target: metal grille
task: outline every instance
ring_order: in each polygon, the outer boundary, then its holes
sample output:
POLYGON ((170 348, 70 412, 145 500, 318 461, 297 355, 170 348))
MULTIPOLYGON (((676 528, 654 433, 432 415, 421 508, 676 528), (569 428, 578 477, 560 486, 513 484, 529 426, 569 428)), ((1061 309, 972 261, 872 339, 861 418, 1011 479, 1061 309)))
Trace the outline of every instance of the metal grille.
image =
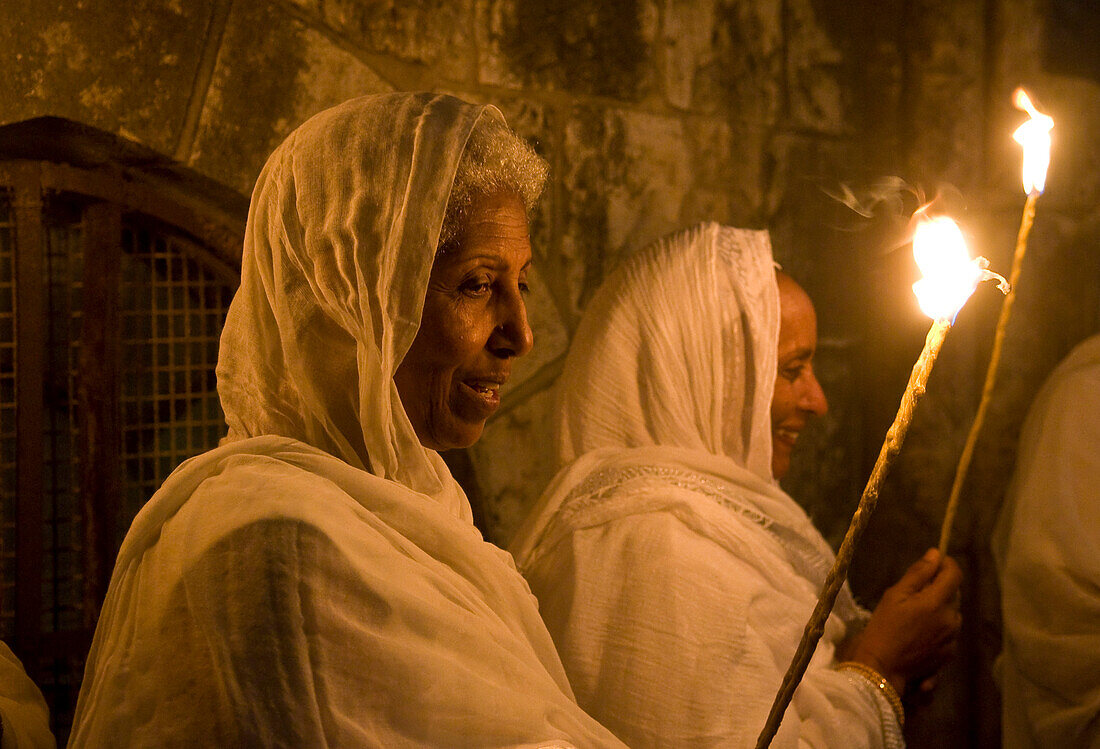
POLYGON ((122 352, 121 388, 123 484, 125 499, 122 515, 127 525, 143 504, 182 460, 214 447, 224 434, 224 419, 217 396, 215 374, 219 337, 235 284, 203 262, 204 250, 186 239, 153 226, 131 225, 124 227, 121 290, 122 352))
POLYGON ((59 737, 67 733, 82 675, 90 621, 99 602, 89 597, 89 583, 96 579, 87 566, 105 538, 106 572, 134 516, 179 462, 217 445, 225 426, 217 395, 215 372, 220 331, 236 284, 236 274, 177 229, 137 213, 123 214, 121 230, 105 247, 90 240, 89 201, 79 194, 55 191, 43 195, 41 222, 43 260, 40 278, 16 278, 17 217, 11 194, 0 186, 0 640, 18 637, 16 610, 20 573, 16 563, 17 521, 19 517, 17 405, 22 408, 17 390, 15 316, 21 286, 40 284, 43 291, 41 429, 18 437, 41 442, 41 559, 35 563, 41 580, 36 632, 40 642, 33 673, 51 707, 53 725, 59 737), (118 475, 109 494, 84 485, 95 462, 118 475), (90 453, 88 443, 105 429, 120 438, 117 450, 90 453), (94 359, 105 336, 118 342, 108 360, 82 361, 82 340, 94 359), (110 505, 97 526, 87 515, 90 500, 110 505), (118 261, 114 271, 97 281, 102 251, 118 261), (112 406, 100 407, 89 389, 93 382, 108 382, 107 390, 97 390, 112 406), (93 283, 111 297, 106 301, 92 294, 93 283), (85 309, 86 272, 89 306, 85 309))
POLYGON ((6 190, 0 189, 0 639, 11 641, 14 635, 15 577, 16 437, 15 389, 16 377, 14 270, 14 224, 12 216, 10 195, 6 190))
POLYGON ((82 319, 82 262, 80 212, 76 206, 52 200, 43 218, 46 237, 47 330, 44 391, 45 408, 44 521, 46 526, 44 545, 42 632, 73 631, 82 625, 83 541, 80 507, 80 459, 78 422, 80 418, 77 390, 77 376, 82 319))
POLYGON ((65 744, 91 636, 117 551, 134 516, 180 461, 216 446, 225 426, 216 391, 215 369, 220 331, 239 277, 232 264, 238 256, 243 222, 224 213, 225 200, 179 200, 179 182, 144 172, 142 165, 91 169, 46 161, 0 158, 0 638, 10 643, 46 696, 56 737, 65 744))
MULTIPOLYGON (((45 240, 44 282, 46 293, 43 450, 43 545, 41 633, 65 633, 79 630, 83 623, 83 520, 81 512, 80 451, 80 413, 77 383, 83 310, 83 259, 80 205, 58 197, 45 203, 43 217, 45 240)), ((78 691, 83 663, 69 654, 47 653, 39 665, 38 682, 49 703, 56 706, 53 721, 71 722, 70 696, 78 691)))
MULTIPOLYGON (((122 432, 118 466, 120 497, 116 498, 115 526, 101 529, 112 539, 111 549, 118 548, 135 514, 181 461, 215 446, 224 432, 224 420, 216 392, 215 368, 220 332, 237 280, 209 258, 205 250, 169 227, 133 213, 124 219, 119 251, 118 308, 119 335, 118 427, 122 432)), ((55 194, 45 210, 47 314, 45 379, 44 534, 42 632, 64 635, 81 630, 85 616, 83 549, 85 534, 81 497, 81 440, 86 438, 78 393, 82 325, 100 325, 100 310, 83 310, 83 246, 79 204, 55 194)), ((62 735, 69 727, 84 667, 83 652, 46 653, 39 662, 38 683, 52 706, 54 727, 62 735)))

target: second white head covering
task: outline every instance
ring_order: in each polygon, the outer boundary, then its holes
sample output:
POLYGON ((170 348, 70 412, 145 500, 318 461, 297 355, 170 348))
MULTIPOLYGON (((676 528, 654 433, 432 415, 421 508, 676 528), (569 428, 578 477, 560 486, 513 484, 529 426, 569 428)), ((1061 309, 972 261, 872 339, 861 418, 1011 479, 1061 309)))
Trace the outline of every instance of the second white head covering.
POLYGON ((562 377, 559 449, 561 465, 592 450, 608 447, 628 448, 661 445, 724 455, 766 481, 771 481, 770 405, 777 368, 778 298, 768 232, 737 229, 707 223, 664 239, 633 256, 609 278, 591 302, 571 346, 562 377))

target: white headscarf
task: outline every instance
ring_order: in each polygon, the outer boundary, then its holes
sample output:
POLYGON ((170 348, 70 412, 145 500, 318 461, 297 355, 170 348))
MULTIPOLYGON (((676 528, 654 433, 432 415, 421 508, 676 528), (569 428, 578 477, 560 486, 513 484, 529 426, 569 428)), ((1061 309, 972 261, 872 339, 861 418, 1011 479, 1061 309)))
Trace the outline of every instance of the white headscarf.
POLYGON ((0 733, 3 737, 0 747, 19 749, 54 749, 56 742, 50 730, 48 708, 41 692, 26 673, 18 659, 4 642, 0 642, 0 728, 0 733))
POLYGON ((352 100, 316 115, 300 127, 273 153, 259 178, 252 199, 242 265, 242 282, 231 306, 222 337, 217 371, 219 392, 232 439, 261 435, 283 435, 313 445, 359 468, 440 500, 459 517, 471 518, 468 502, 437 453, 422 446, 403 408, 392 376, 416 335, 442 221, 459 160, 473 126, 480 116, 502 117, 496 108, 469 104, 453 97, 427 94, 392 94, 352 100))
POLYGON ((597 448, 659 445, 723 455, 767 481, 771 481, 770 405, 776 375, 779 308, 774 266, 767 232, 730 229, 711 222, 666 238, 634 256, 609 279, 593 299, 573 340, 562 378, 558 445, 562 464, 597 448))
MULTIPOLYGON (((803 510, 777 486, 771 475, 770 407, 777 369, 779 317, 778 290, 768 234, 706 224, 664 239, 629 259, 596 293, 575 336, 561 377, 560 454, 566 462, 510 546, 536 597, 581 706, 632 746, 753 746, 834 555, 803 510)), ((886 700, 828 667, 849 625, 866 617, 844 587, 825 634, 776 739, 774 746, 883 746, 901 739, 886 700)))
MULTIPOLYGON (((573 524, 550 520, 562 506, 599 489, 600 480, 636 473, 639 466, 663 464, 730 483, 742 499, 740 513, 767 516, 772 533, 781 535, 799 572, 821 581, 831 564, 833 552, 799 506, 777 486, 771 472, 771 401, 778 369, 779 295, 768 233, 706 223, 664 238, 633 255, 606 280, 590 303, 573 340, 559 383, 557 446, 563 468, 512 542, 513 553, 523 562, 537 545, 550 546, 550 526, 562 533, 573 524)), ((633 498, 612 496, 603 493, 601 517, 630 512, 633 498)), ((845 587, 836 610, 855 616, 855 605, 845 587)))

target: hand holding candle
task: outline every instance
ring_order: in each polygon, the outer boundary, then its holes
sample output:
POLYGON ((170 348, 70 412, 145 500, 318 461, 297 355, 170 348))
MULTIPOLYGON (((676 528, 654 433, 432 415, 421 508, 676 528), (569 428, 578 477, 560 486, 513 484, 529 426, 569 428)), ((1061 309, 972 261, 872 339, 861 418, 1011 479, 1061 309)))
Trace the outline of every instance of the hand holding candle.
POLYGON ((1045 187, 1046 176, 1050 158, 1052 118, 1037 111, 1024 89, 1017 89, 1014 98, 1015 106, 1029 113, 1030 118, 1014 132, 1013 137, 1023 148, 1023 187, 1027 197, 1017 238, 1009 285, 994 334, 994 341, 978 408, 958 462, 941 529, 939 547, 940 553, 946 553, 961 491, 981 428, 991 401, 1006 330, 1012 307, 1038 199, 1045 187))
POLYGON ((806 626, 801 640, 778 692, 765 725, 758 739, 757 749, 767 747, 777 731, 785 711, 819 641, 846 574, 859 539, 866 527, 893 458, 899 452, 911 420, 916 403, 922 395, 936 358, 955 317, 979 283, 987 278, 1004 279, 986 270, 988 264, 983 257, 970 260, 961 231, 951 219, 944 217, 932 218, 921 215, 914 237, 914 255, 924 277, 913 286, 922 310, 934 319, 922 350, 912 371, 897 414, 888 431, 880 452, 832 568, 826 578, 816 606, 806 626))

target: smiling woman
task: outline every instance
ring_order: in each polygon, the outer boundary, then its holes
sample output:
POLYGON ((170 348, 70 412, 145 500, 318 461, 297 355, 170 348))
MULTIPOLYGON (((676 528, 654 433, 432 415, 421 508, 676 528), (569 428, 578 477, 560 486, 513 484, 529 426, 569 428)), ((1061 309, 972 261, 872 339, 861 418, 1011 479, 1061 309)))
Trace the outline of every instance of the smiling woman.
POLYGON ((817 329, 816 314, 810 298, 798 283, 787 274, 779 271, 776 276, 780 302, 780 319, 778 343, 778 367, 771 407, 772 437, 772 475, 777 480, 783 479, 790 466, 791 454, 801 431, 812 417, 824 415, 827 410, 827 399, 814 373, 813 360, 817 344, 817 329))
POLYGON ((500 388, 509 378, 512 358, 526 354, 532 348, 533 336, 527 320, 524 297, 532 259, 524 203, 514 192, 500 192, 475 201, 466 214, 466 227, 447 249, 438 254, 432 268, 420 329, 409 351, 394 376, 405 409, 422 444, 438 451, 469 446, 480 437, 485 422, 500 404, 500 388))
POLYGON ((532 347, 523 298, 531 252, 525 215, 544 181, 545 165, 505 126, 498 110, 434 94, 396 94, 352 100, 307 121, 271 156, 254 190, 242 262, 242 283, 230 309, 218 354, 218 390, 231 431, 223 446, 181 464, 138 515, 120 551, 85 672, 71 746, 372 746, 619 746, 615 738, 579 709, 529 591, 505 553, 483 541, 471 522, 470 504, 435 450, 473 443, 496 406, 512 361, 532 347))
MULTIPOLYGON (((511 545, 538 602, 581 705, 631 746, 753 746, 833 557, 832 551, 805 513, 776 483, 806 418, 827 406, 812 369, 817 327, 810 301, 793 280, 775 274, 768 233, 704 224, 658 242, 632 256, 593 296, 571 345, 560 382, 558 450, 564 465, 511 545)), ((927 558, 916 563, 869 617, 845 589, 773 746, 895 747, 901 743, 901 692, 911 678, 929 675, 950 649, 959 622, 951 600, 960 578, 953 561, 927 558)))

